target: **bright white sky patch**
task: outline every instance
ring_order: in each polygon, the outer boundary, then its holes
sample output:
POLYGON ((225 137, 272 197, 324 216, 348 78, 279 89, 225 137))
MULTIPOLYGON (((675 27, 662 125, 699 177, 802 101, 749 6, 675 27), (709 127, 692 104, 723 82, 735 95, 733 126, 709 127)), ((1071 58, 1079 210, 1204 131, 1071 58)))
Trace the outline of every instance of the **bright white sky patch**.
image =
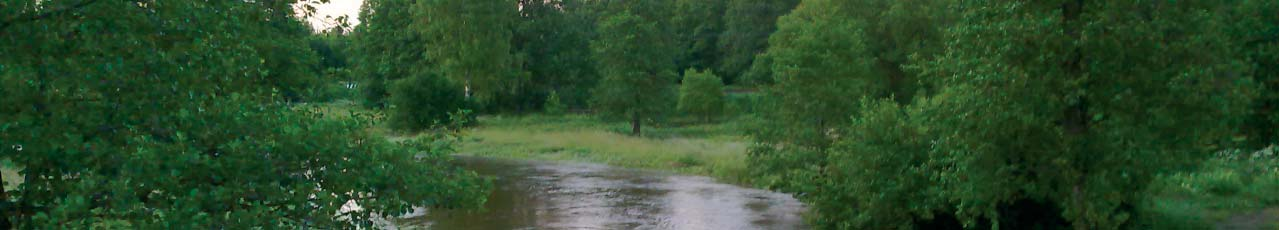
POLYGON ((307 20, 316 31, 324 31, 337 25, 336 17, 347 16, 347 21, 352 28, 360 23, 358 17, 361 6, 365 0, 329 0, 328 4, 316 4, 316 14, 307 20))

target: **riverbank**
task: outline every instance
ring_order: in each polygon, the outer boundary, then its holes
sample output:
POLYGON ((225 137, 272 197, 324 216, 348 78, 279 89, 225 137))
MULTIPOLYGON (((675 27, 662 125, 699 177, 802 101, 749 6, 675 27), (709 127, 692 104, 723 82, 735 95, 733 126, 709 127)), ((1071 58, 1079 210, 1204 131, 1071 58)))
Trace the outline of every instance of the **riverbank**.
MULTIPOLYGON (((466 129, 457 146, 457 154, 462 155, 512 159, 598 163, 619 167, 668 171, 683 174, 709 176, 721 182, 742 185, 748 184, 746 153, 750 143, 739 120, 723 120, 712 123, 705 123, 677 120, 643 127, 644 135, 638 137, 629 135, 630 125, 624 122, 608 122, 589 115, 570 114, 564 115, 533 115, 488 115, 479 117, 478 125, 466 129)), ((302 107, 334 119, 349 119, 357 116, 381 121, 384 115, 380 112, 366 109, 348 101, 312 104, 302 107)), ((408 139, 415 135, 396 132, 383 122, 375 122, 368 129, 394 140, 408 139)))
POLYGON ((726 183, 743 184, 747 183, 746 152, 750 144, 737 123, 732 121, 706 124, 694 123, 678 123, 644 127, 644 135, 638 137, 626 134, 629 130, 628 124, 602 121, 587 115, 527 115, 523 116, 481 116, 477 127, 469 129, 458 147, 459 154, 477 156, 501 158, 600 163, 620 167, 662 170, 680 173, 709 176, 726 183))

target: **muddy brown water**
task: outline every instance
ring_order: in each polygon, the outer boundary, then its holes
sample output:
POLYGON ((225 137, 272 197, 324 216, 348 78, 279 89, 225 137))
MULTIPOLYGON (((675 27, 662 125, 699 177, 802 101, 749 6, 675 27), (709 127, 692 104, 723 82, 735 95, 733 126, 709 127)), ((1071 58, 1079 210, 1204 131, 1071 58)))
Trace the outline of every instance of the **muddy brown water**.
POLYGON ((802 218, 805 207, 789 195, 785 194, 718 183, 707 177, 687 176, 651 171, 623 169, 595 164, 502 160, 461 156, 458 163, 483 175, 495 177, 493 193, 489 197, 484 211, 436 211, 420 210, 394 222, 400 228, 450 229, 744 229, 808 229, 802 218))

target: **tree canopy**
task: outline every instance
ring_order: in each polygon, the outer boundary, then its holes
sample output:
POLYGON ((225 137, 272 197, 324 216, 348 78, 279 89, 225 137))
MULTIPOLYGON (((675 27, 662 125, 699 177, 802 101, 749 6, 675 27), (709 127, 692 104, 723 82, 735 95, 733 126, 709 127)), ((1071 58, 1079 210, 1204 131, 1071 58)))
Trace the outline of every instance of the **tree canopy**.
POLYGON ((426 43, 424 51, 441 73, 466 89, 468 96, 473 94, 481 98, 489 98, 505 89, 510 85, 520 81, 513 53, 511 41, 513 33, 511 28, 517 16, 518 5, 513 0, 426 0, 415 3, 412 13, 415 23, 412 28, 418 30, 425 38, 426 43))
POLYGON ((435 71, 430 68, 431 59, 427 57, 425 37, 416 31, 410 29, 414 24, 411 8, 416 1, 406 0, 366 0, 360 11, 361 24, 354 29, 351 35, 355 67, 353 72, 361 82, 361 100, 366 106, 382 108, 389 105, 387 101, 390 95, 387 88, 395 80, 409 77, 425 75, 435 71))
POLYGON ((736 83, 755 62, 755 57, 764 51, 768 44, 769 37, 776 29, 778 18, 790 12, 801 1, 797 0, 727 0, 727 5, 723 15, 724 31, 718 36, 717 45, 722 56, 718 62, 718 72, 726 77, 728 83, 736 83))
POLYGON ((918 227, 946 220, 956 221, 967 227, 1114 229, 1132 224, 1145 187, 1160 173, 1185 169, 1227 144, 1255 92, 1245 56, 1226 31, 1227 14, 1203 14, 1230 8, 1213 1, 1186 1, 1168 5, 1099 1, 1067 1, 1060 3, 978 1, 959 4, 960 21, 948 30, 946 51, 933 60, 916 66, 939 90, 902 107, 890 102, 865 103, 831 152, 814 194, 823 225, 841 228, 885 228, 918 227))

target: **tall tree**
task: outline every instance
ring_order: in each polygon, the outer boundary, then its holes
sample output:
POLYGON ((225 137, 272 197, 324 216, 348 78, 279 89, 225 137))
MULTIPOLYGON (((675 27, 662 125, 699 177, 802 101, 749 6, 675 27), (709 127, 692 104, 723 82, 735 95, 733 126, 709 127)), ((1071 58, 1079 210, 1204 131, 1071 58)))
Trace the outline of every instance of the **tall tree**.
POLYGON ((389 86, 395 80, 427 74, 432 71, 430 61, 425 52, 427 42, 425 36, 415 31, 407 29, 414 25, 411 8, 417 0, 366 0, 361 8, 360 15, 361 24, 356 27, 351 34, 353 50, 354 74, 360 79, 363 105, 380 108, 388 106, 389 86))
POLYGON ((854 124, 829 158, 828 181, 815 190, 817 202, 845 202, 852 206, 818 206, 827 226, 851 228, 888 228, 919 227, 919 221, 952 215, 966 227, 1034 228, 1117 229, 1130 222, 1145 188, 1157 174, 1182 169, 1221 147, 1241 119, 1252 95, 1251 70, 1243 61, 1245 57, 1227 31, 1229 20, 1219 0, 1179 1, 1175 4, 1119 1, 1066 0, 1062 1, 966 1, 957 6, 962 20, 949 30, 947 51, 932 62, 918 66, 939 86, 939 91, 903 108, 883 102, 855 117, 854 124))
POLYGON ((297 86, 283 78, 303 76, 280 73, 298 70, 281 63, 309 66, 319 64, 313 53, 291 51, 306 50, 306 36, 280 28, 305 28, 293 17, 280 17, 280 12, 293 12, 287 1, 154 1, 35 0, 3 2, 0 12, 0 88, 0 153, 0 157, 22 168, 23 184, 15 190, 0 191, 0 216, 21 228, 118 228, 239 229, 248 228, 371 227, 374 217, 403 214, 415 206, 438 207, 478 206, 485 183, 471 174, 446 165, 447 153, 441 149, 429 149, 420 157, 368 133, 356 121, 323 119, 288 104, 279 87, 297 86), (363 210, 339 211, 350 202, 363 206, 363 210))
POLYGON ((468 96, 475 95, 482 99, 489 98, 507 88, 510 83, 521 82, 516 64, 512 48, 513 24, 518 16, 518 6, 515 0, 419 0, 414 7, 413 16, 416 21, 413 27, 426 37, 426 54, 445 76, 463 86, 468 96))
POLYGON ((776 22, 777 18, 789 12, 798 4, 800 0, 728 0, 723 18, 724 30, 718 40, 719 51, 723 56, 716 71, 724 76, 729 84, 734 84, 753 64, 756 55, 763 53, 767 45, 768 38, 776 29, 776 22))
POLYGON ((659 1, 629 2, 615 13, 599 22, 598 28, 599 36, 592 44, 599 71, 603 78, 594 91, 593 104, 596 109, 610 117, 623 117, 631 121, 633 135, 641 134, 642 121, 663 113, 674 104, 673 87, 675 82, 674 63, 676 56, 674 42, 665 28, 666 15, 659 1))

